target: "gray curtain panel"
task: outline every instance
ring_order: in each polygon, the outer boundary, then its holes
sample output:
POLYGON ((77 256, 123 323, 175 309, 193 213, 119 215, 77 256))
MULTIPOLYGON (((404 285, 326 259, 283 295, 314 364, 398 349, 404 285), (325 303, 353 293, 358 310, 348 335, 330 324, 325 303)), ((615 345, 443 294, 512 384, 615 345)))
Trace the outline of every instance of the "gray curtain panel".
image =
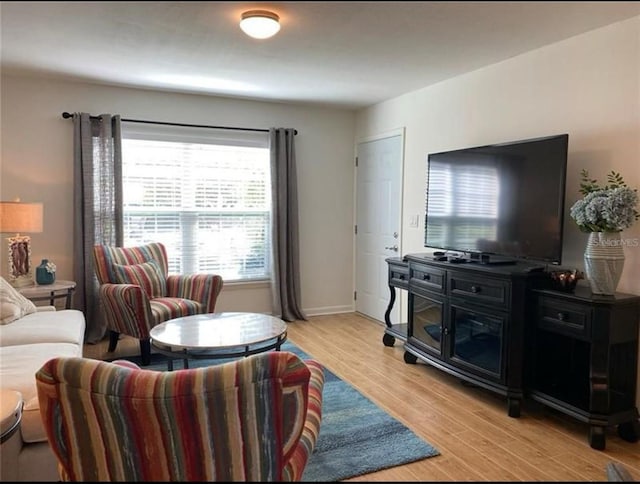
POLYGON ((294 145, 295 129, 269 128, 270 144, 271 175, 272 191, 272 236, 273 258, 272 285, 273 313, 286 321, 303 320, 307 319, 301 307, 299 264, 299 243, 298 204, 296 162, 294 145))
POLYGON ((103 114, 93 117, 86 113, 73 113, 74 135, 74 269, 76 284, 75 307, 84 311, 87 325, 85 335, 85 342, 94 343, 102 339, 106 331, 106 325, 103 318, 98 295, 99 285, 95 274, 93 256, 93 245, 100 244, 121 246, 123 242, 121 124, 120 115, 103 114))

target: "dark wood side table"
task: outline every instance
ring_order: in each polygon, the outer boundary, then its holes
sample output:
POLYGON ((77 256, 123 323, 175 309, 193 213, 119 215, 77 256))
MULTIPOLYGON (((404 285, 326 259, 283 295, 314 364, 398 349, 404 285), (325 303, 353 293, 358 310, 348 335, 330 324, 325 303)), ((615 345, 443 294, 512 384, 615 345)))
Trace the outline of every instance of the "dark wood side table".
POLYGON ((36 285, 17 288, 18 292, 28 299, 35 303, 43 301, 48 301, 49 305, 54 306, 56 301, 54 300, 64 298, 65 300, 65 309, 71 309, 72 296, 76 286, 75 281, 59 280, 47 285, 36 285))

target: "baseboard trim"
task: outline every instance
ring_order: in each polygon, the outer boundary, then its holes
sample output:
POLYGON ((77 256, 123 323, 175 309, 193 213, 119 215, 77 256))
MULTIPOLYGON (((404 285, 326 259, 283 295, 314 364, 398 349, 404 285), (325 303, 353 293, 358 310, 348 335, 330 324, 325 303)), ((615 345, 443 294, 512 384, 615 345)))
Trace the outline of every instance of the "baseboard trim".
POLYGON ((307 316, 316 316, 336 314, 345 313, 351 313, 355 311, 354 306, 343 306, 324 307, 318 308, 305 308, 303 309, 307 316))

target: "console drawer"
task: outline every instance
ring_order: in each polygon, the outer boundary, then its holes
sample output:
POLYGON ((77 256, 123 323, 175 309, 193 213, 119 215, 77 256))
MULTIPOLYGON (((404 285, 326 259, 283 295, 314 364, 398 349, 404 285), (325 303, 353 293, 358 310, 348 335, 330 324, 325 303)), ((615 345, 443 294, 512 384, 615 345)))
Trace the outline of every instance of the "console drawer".
POLYGON ((408 264, 404 263, 396 263, 388 261, 389 274, 388 275, 388 284, 391 286, 408 289, 409 281, 409 269, 408 264))
POLYGON ((463 274, 454 273, 449 276, 449 295, 466 299, 464 300, 480 303, 489 304, 495 307, 508 308, 510 297, 510 285, 508 281, 496 280, 489 278, 477 278, 463 274))
POLYGON ((416 263, 412 263, 410 266, 410 272, 411 284, 421 288, 427 289, 434 292, 443 293, 445 289, 446 271, 425 265, 416 263))
POLYGON ((582 305, 543 296, 539 298, 537 306, 538 308, 537 327, 546 330, 586 340, 590 339, 591 317, 591 311, 589 307, 582 305))

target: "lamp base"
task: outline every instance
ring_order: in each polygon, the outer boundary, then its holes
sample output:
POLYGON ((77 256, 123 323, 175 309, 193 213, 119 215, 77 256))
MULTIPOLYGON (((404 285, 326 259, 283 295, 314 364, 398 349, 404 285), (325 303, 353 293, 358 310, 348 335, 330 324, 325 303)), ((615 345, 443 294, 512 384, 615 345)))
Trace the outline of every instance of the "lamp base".
POLYGON ((20 288, 27 287, 35 285, 35 282, 33 278, 32 274, 25 274, 27 275, 22 275, 14 278, 10 278, 9 282, 12 286, 16 288, 20 288))
POLYGON ((6 238, 9 244, 9 283, 15 288, 33 286, 35 283, 31 266, 31 240, 29 236, 17 234, 13 237, 6 238))

